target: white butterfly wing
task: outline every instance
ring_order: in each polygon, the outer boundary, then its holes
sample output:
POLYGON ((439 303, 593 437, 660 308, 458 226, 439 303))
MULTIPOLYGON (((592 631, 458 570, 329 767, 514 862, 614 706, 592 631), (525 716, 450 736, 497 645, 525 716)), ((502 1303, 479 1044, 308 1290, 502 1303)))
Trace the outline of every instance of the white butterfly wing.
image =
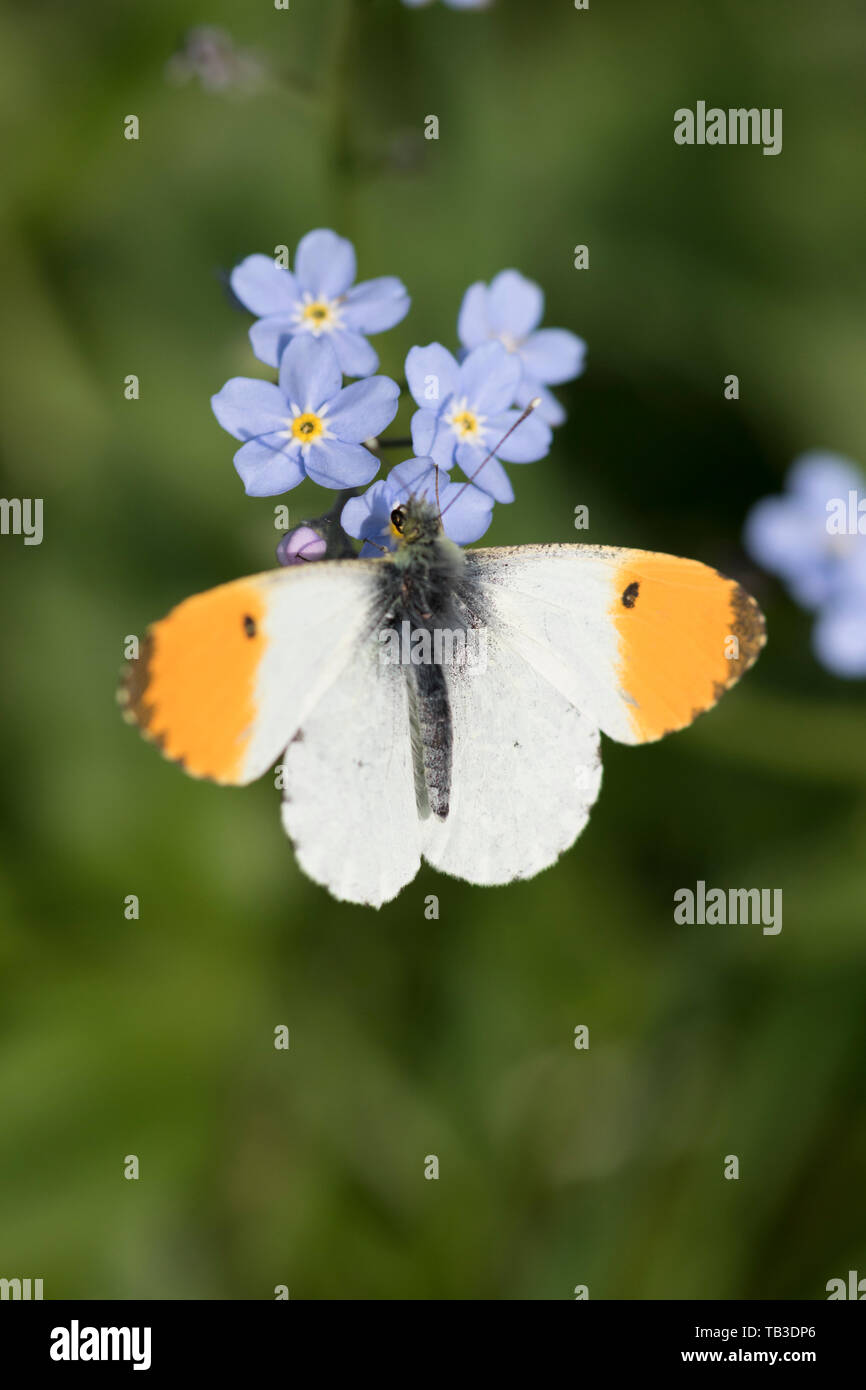
POLYGON ((598 730, 590 719, 502 641, 494 626, 486 631, 486 666, 448 672, 448 687, 453 733, 450 809, 445 821, 432 817, 422 822, 424 858, 441 871, 480 885, 494 885, 532 876, 551 865, 574 842, 586 823, 600 787, 601 771, 598 730))
POLYGON ((312 879, 327 888, 336 898, 375 907, 393 898, 415 876, 420 865, 420 826, 417 812, 407 685, 401 666, 380 664, 381 647, 369 640, 356 644, 351 662, 307 716, 285 754, 285 797, 282 810, 283 825, 293 841, 299 864, 312 879))
POLYGON ((625 743, 649 742, 691 723, 697 714, 711 707, 756 659, 765 641, 763 617, 756 603, 739 585, 700 562, 654 552, 578 545, 546 545, 468 551, 467 570, 480 587, 491 623, 515 655, 519 655, 606 734, 625 743))

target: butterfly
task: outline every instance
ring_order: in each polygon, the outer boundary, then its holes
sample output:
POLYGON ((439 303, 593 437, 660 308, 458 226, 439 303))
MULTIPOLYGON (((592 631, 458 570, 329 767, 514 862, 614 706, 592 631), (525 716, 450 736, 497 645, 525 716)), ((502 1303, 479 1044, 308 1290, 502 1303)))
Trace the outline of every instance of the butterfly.
POLYGON ((438 508, 425 497, 410 497, 390 513, 393 552, 376 558, 326 559, 243 578, 188 599, 149 629, 138 658, 126 667, 119 695, 126 717, 190 775, 226 785, 247 785, 278 764, 283 823, 303 871, 341 900, 377 907, 394 898, 426 862, 445 873, 481 886, 529 878, 552 865, 582 832, 601 787, 600 735, 631 745, 651 742, 686 726, 715 703, 755 661, 766 639, 759 605, 738 584, 698 561, 639 550, 570 543, 462 550, 445 536, 438 508))

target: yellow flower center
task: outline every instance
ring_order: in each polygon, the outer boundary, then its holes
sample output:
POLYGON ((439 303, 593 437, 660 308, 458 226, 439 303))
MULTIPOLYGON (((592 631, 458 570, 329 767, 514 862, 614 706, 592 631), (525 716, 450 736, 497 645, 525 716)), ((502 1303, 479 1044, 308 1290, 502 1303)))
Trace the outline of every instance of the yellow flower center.
POLYGON ((303 413, 292 418, 291 427, 292 436, 302 444, 309 444, 323 435, 325 431, 324 423, 319 415, 312 413, 303 413))
POLYGON ((330 332, 340 326, 340 311, 338 301, 316 300, 305 296, 304 302, 295 308, 295 319, 299 326, 317 336, 324 332, 330 332))
POLYGON ((468 407, 465 398, 455 403, 448 420, 458 438, 461 442, 480 443, 484 435, 484 422, 487 417, 478 415, 468 407))

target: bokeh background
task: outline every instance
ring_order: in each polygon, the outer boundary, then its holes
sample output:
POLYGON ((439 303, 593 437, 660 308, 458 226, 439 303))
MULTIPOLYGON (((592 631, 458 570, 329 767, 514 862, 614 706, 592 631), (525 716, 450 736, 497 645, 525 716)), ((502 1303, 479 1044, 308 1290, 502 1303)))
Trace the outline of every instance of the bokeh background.
MULTIPOLYGON (((711 6, 632 0, 578 14, 568 0, 500 0, 485 14, 407 9, 396 0, 293 0, 289 11, 217 1, 42 3, 6 5, 1 18, 0 102, 6 163, 0 241, 4 327, 0 387, 3 495, 45 498, 44 544, 2 537, 2 862, 0 866, 0 1276, 43 1277, 46 1298, 270 1298, 281 1283, 297 1298, 569 1299, 580 1282, 594 1298, 824 1298, 827 1279, 866 1267, 864 1064, 866 1037, 866 729, 864 687, 823 673, 809 650, 810 621, 741 551, 742 518, 804 449, 825 447, 866 463, 865 17, 859 0, 719 0, 711 6), (123 642, 184 596, 273 563, 273 501, 245 499, 208 398, 232 374, 264 375, 222 283, 232 264, 327 225, 356 241, 361 278, 397 273, 414 296, 410 317, 376 342, 385 371, 399 378, 407 348, 437 339, 456 347, 456 315, 465 286, 513 265, 545 286, 548 324, 575 329, 590 345, 585 377, 559 393, 570 413, 547 461, 513 472, 518 501, 497 510, 486 544, 587 540, 691 554, 743 579, 765 606, 771 640, 755 672, 711 715, 664 744, 637 750, 606 744, 604 791, 580 843, 550 872, 507 889, 477 890, 427 871, 380 914, 336 903, 299 873, 281 830, 272 780, 235 792, 187 780, 123 725, 113 701, 123 642), (784 108, 784 152, 674 145, 673 110, 696 102, 784 108), (222 25, 266 70, 246 95, 167 82, 165 65, 193 24, 222 25), (676 926, 672 893, 696 883, 784 889, 784 928, 676 926), (273 1028, 291 1027, 291 1051, 274 1051, 273 1028), (574 244, 590 246, 590 270, 572 268, 574 244), (141 400, 123 400, 126 374, 140 375, 141 400), (590 532, 573 530, 576 504, 590 506, 590 532), (440 116, 439 142, 421 138, 427 114, 440 116), (590 1026, 590 1050, 574 1051, 575 1025, 590 1026), (122 138, 128 113, 140 116, 140 141, 122 138), (722 397, 729 372, 740 376, 740 401, 722 397), (739 1182, 721 1176, 729 1153, 740 1156, 739 1182), (128 893, 140 895, 140 921, 122 915, 128 893), (428 1153, 440 1157, 440 1181, 422 1177, 428 1153), (139 1182, 122 1178, 128 1153, 141 1161, 139 1182), (424 918, 429 893, 440 895, 439 921, 424 918)), ((325 496, 308 485, 287 499, 299 520, 325 496)))

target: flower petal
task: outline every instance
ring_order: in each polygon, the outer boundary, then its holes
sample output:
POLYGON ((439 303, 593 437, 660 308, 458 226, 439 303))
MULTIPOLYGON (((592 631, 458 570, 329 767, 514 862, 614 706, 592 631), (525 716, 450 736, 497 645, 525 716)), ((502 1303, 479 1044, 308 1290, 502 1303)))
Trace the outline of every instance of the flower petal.
POLYGON ((410 492, 435 499, 435 480, 436 466, 431 457, 421 456, 405 460, 391 469, 386 482, 391 507, 397 502, 408 499, 410 492))
POLYGON ((440 343, 432 343, 424 347, 418 346, 412 347, 406 357, 405 370, 409 389, 418 405, 426 409, 439 410, 456 388, 460 370, 454 356, 440 343))
POLYGON ((521 339, 534 330, 540 322, 544 312, 544 294, 539 286, 512 268, 498 274, 490 284, 488 296, 488 312, 491 329, 497 335, 503 333, 513 338, 521 339))
POLYGON ((343 373, 348 376, 363 377, 368 376, 378 368, 379 360, 376 352, 362 335, 347 330, 337 329, 330 336, 343 373))
POLYGON ((342 308, 342 318, 348 328, 360 333, 376 333, 390 329, 403 319, 407 313, 411 302, 405 287, 399 279, 388 276, 364 282, 349 290, 345 297, 342 308))
POLYGON ((399 401, 399 386, 386 376, 377 376, 353 383, 339 391, 329 406, 326 418, 328 429, 341 440, 356 444, 377 435, 390 424, 397 412, 399 401))
POLYGON ((866 595, 854 594, 832 601, 822 610, 813 630, 813 647, 820 662, 835 675, 850 678, 866 677, 866 595))
POLYGON ((581 373, 585 364, 586 343, 571 331, 560 329, 545 329, 532 334, 521 347, 520 354, 526 373, 546 384, 555 385, 572 379, 581 373))
POLYGON ((299 446, 293 445, 286 451, 275 451, 258 441, 250 441, 234 454, 234 465, 243 482, 247 495, 257 497, 278 495, 295 487, 304 478, 304 469, 301 463, 299 446))
POLYGON ((273 314, 259 319, 251 325, 249 332, 250 342, 255 356, 261 361, 273 367, 278 367, 282 355, 289 342, 298 331, 297 325, 290 314, 273 314))
POLYGON ((271 257, 261 254, 254 254, 246 258, 231 271, 230 284, 235 296, 250 310, 258 316, 290 313, 299 295, 295 277, 287 270, 276 265, 271 257))
POLYGON ((503 436, 520 419, 521 411, 509 410, 489 420, 488 427, 495 441, 503 440, 495 445, 497 456, 506 462, 517 463, 530 463, 542 458, 549 452, 552 441, 552 429, 534 412, 525 418, 504 441, 503 436))
POLYGON ((220 425, 237 439, 246 440, 267 432, 286 427, 287 411, 285 402, 279 388, 272 383, 261 380, 239 377, 230 379, 211 399, 212 410, 220 425))
POLYGON ((567 418, 566 412, 552 392, 538 381, 524 373, 519 384, 515 397, 515 403, 523 409, 534 399, 540 398, 541 403, 536 412, 539 418, 552 426, 558 426, 564 423, 567 418))
POLYGON ((379 467, 379 461, 373 453, 359 445, 335 440, 326 440, 313 443, 308 450, 304 461, 307 475, 320 486, 339 490, 344 488, 363 485, 371 481, 379 467))
POLYGON ((410 428, 413 448, 417 456, 424 456, 428 455, 436 433, 438 417, 434 411, 421 409, 413 415, 410 428))
POLYGON ((822 517, 827 517, 826 504, 829 499, 846 498, 849 490, 863 489, 864 481, 863 473, 853 463, 841 456, 814 449, 800 456, 792 464, 786 482, 787 488, 798 497, 811 504, 822 517))
POLYGON ((471 349, 489 340, 492 335, 487 310, 487 301, 488 293, 487 286, 480 281, 470 286, 464 294, 458 317, 458 336, 464 347, 471 349))
POLYGON ((472 349, 460 366, 456 393, 467 398, 468 406, 485 415, 498 414, 512 404, 522 373, 522 368, 519 358, 514 354, 509 352, 497 341, 472 349))
POLYGON ((764 568, 786 577, 810 561, 818 560, 827 535, 822 536, 823 525, 820 518, 811 514, 810 509, 790 496, 774 495, 760 500, 753 505, 747 516, 744 529, 744 542, 751 556, 764 568))
POLYGON ((437 466, 446 470, 450 469, 454 463, 456 439, 453 429, 441 418, 428 411, 419 411, 413 416, 411 428, 413 447, 417 456, 429 456, 437 466), (430 422, 432 416, 432 429, 430 422))
POLYGON ((508 504, 514 500, 514 492, 504 468, 497 458, 491 457, 484 463, 485 455, 483 451, 466 444, 461 444, 456 451, 457 461, 469 481, 470 480, 481 490, 487 493, 497 501, 508 504), (483 462, 480 472, 476 471, 483 462))
POLYGON ((457 544, 466 545, 478 540, 488 529, 491 524, 494 498, 475 485, 450 483, 442 490, 440 481, 440 502, 442 510, 442 524, 446 535, 457 544))
POLYGON ((315 298, 334 298, 345 293, 353 283, 356 275, 356 261, 354 249, 350 242, 329 229, 318 229, 307 234, 298 245, 295 257, 295 275, 301 290, 309 293, 315 298))
POLYGON ((348 535, 358 539, 365 538, 372 533, 371 527, 377 523, 376 518, 385 512, 388 503, 385 498, 386 481, 380 479, 373 483, 366 492, 347 501, 341 513, 340 524, 348 535))
POLYGON ((304 334, 293 338, 284 351, 280 362, 279 379, 280 389, 288 402, 299 407, 301 411, 316 411, 338 393, 343 381, 336 353, 326 337, 317 338, 304 334))

